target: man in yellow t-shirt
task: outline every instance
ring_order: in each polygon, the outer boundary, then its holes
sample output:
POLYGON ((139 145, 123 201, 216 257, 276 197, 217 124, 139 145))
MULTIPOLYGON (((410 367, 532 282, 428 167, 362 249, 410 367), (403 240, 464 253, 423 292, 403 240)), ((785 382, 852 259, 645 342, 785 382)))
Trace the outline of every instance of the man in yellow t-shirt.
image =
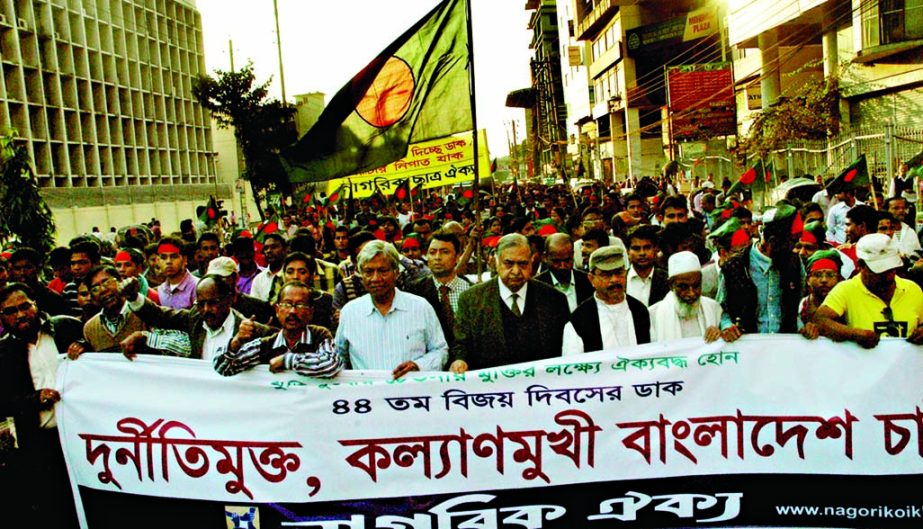
POLYGON ((832 289, 814 316, 821 334, 837 341, 846 340, 854 341, 865 348, 874 348, 881 337, 902 337, 917 345, 923 344, 923 291, 913 282, 896 276, 897 270, 903 266, 897 242, 885 234, 873 233, 862 236, 855 247, 859 261, 859 274, 849 280, 841 282, 832 289))

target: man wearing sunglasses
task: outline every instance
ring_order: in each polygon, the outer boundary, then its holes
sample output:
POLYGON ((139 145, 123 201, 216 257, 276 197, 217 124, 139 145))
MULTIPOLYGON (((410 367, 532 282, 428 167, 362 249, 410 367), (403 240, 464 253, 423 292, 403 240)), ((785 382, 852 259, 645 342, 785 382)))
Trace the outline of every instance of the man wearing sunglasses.
POLYGON ((54 387, 60 356, 70 344, 82 338, 83 323, 77 318, 63 315, 51 317, 38 310, 31 289, 23 283, 10 283, 0 289, 0 318, 6 331, 0 342, 0 411, 13 418, 18 446, 9 469, 14 472, 4 494, 14 512, 4 512, 12 519, 26 519, 36 527, 77 527, 74 505, 56 425, 54 405, 63 397, 54 387), (15 517, 18 511, 29 518, 15 517))
POLYGON ((829 293, 814 316, 821 334, 837 341, 848 340, 853 341, 865 348, 874 348, 882 337, 901 337, 916 345, 923 344, 923 291, 913 282, 896 276, 897 272, 903 265, 897 242, 885 234, 871 233, 861 237, 856 245, 859 269, 859 274, 848 280, 838 283, 829 293), (845 319, 845 324, 836 321, 845 319))
POLYGON ((283 327, 279 332, 241 344, 239 339, 232 340, 229 349, 214 359, 215 370, 221 375, 232 376, 261 364, 268 364, 271 372, 293 371, 306 376, 328 378, 336 376, 343 369, 343 361, 336 351, 332 334, 327 328, 311 324, 313 312, 312 289, 305 283, 296 280, 287 282, 283 285, 275 305, 276 317, 283 327))

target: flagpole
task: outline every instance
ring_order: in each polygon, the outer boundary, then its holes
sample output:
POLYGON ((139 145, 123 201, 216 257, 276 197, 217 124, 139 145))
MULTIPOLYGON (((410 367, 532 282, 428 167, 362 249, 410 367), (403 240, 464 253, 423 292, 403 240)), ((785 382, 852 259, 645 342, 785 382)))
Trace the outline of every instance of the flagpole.
MULTIPOLYGON (((473 186, 474 198, 475 225, 477 227, 481 220, 480 212, 479 173, 479 139, 476 109, 476 97, 472 19, 471 0, 464 0, 466 5, 466 12, 467 18, 466 23, 468 38, 468 62, 469 84, 469 95, 472 123, 474 167, 474 179, 473 186)), ((482 269, 483 265, 481 257, 481 230, 475 229, 477 236, 477 248, 476 257, 477 283, 481 282, 482 269)))

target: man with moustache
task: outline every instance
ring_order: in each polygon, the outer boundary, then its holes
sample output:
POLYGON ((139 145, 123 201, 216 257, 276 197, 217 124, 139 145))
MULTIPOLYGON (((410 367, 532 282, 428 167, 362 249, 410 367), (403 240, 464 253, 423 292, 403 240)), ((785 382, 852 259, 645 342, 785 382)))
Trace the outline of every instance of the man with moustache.
POLYGON ((807 261, 807 277, 806 281, 807 295, 803 298, 799 307, 799 317, 798 322, 799 332, 808 339, 816 339, 819 335, 820 328, 814 322, 814 316, 833 287, 842 280, 841 270, 842 264, 841 254, 835 249, 815 251, 807 261))
POLYGON ((155 330, 146 325, 129 307, 119 288, 120 275, 114 267, 107 265, 101 265, 93 268, 87 273, 83 280, 90 293, 93 303, 102 310, 85 323, 83 333, 87 348, 80 344, 71 344, 68 350, 68 357, 74 361, 86 350, 100 352, 120 351, 120 343, 136 332, 146 333, 150 343, 158 345, 157 352, 145 348, 139 352, 151 352, 176 356, 187 357, 191 354, 190 340, 187 334, 181 331, 155 330))
POLYGON ((571 316, 563 331, 562 352, 564 356, 647 343, 650 343, 650 319, 648 309, 639 301, 626 294, 627 274, 627 257, 624 249, 617 246, 606 246, 594 251, 589 257, 589 278, 595 289, 594 297, 581 303, 571 316))
MULTIPOLYGON (((206 275, 197 282, 195 308, 182 310, 168 309, 155 305, 138 294, 139 285, 134 277, 123 282, 120 287, 121 294, 128 302, 129 308, 147 325, 165 329, 173 329, 186 332, 190 338, 192 351, 190 357, 199 359, 211 360, 227 350, 234 339, 240 344, 273 332, 272 328, 257 322, 233 309, 235 290, 222 276, 206 275)), ((156 336, 143 332, 134 332, 120 344, 124 354, 131 359, 136 353, 136 346, 145 344, 149 347, 158 348, 158 344, 151 342, 156 336)))
POLYGON ((231 348, 214 359, 214 369, 223 376, 232 376, 261 364, 268 364, 271 372, 293 371, 305 376, 324 378, 333 378, 343 369, 343 360, 337 353, 331 332, 324 327, 311 324, 313 304, 311 287, 299 281, 288 281, 282 286, 275 304, 276 316, 282 327, 281 331, 243 344, 233 343, 231 348))
MULTIPOLYGON (((652 341, 665 341, 691 337, 703 337, 706 343, 711 342, 723 337, 720 329, 721 309, 720 305, 712 299, 702 296, 702 269, 699 259, 693 252, 681 251, 670 256, 668 260, 668 271, 670 292, 660 301, 649 307, 652 332, 652 341)), ((738 338, 729 332, 726 341, 730 342, 738 338)))
POLYGON ((0 289, 0 319, 6 332, 0 341, 0 409, 3 417, 12 417, 18 445, 8 468, 12 474, 4 490, 5 504, 4 515, 10 520, 27 520, 25 526, 68 529, 78 527, 76 512, 56 424, 55 404, 62 399, 61 393, 54 389, 60 354, 65 352, 70 344, 81 339, 83 325, 79 319, 64 315, 51 317, 39 311, 29 287, 21 283, 10 283, 0 289))
POLYGON ((449 371, 463 373, 470 369, 481 369, 560 356, 562 331, 569 313, 566 297, 549 285, 532 279, 532 253, 528 238, 520 234, 514 233, 503 236, 498 242, 496 258, 497 278, 471 287, 460 296, 455 322, 455 341, 451 349, 449 371))
POLYGON ((585 272, 574 269, 574 245, 570 236, 563 233, 555 233, 548 236, 545 240, 545 250, 544 261, 548 269, 538 275, 536 279, 552 286, 567 296, 569 311, 573 312, 579 304, 593 296, 594 290, 585 272))
POLYGON ((904 266, 899 250, 899 243, 884 234, 872 233, 861 237, 855 247, 859 261, 859 274, 848 280, 840 282, 831 290, 816 313, 814 319, 820 330, 820 334, 837 341, 850 340, 865 348, 874 348, 882 337, 899 337, 917 345, 923 344, 923 290, 913 282, 896 276, 898 270, 904 266))

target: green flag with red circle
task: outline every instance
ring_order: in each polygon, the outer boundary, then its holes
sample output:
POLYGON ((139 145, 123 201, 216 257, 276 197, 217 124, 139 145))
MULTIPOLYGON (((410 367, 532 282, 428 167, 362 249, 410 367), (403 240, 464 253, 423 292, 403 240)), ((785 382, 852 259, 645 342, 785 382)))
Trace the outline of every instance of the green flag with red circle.
POLYGON ((410 144, 446 137, 456 133, 472 130, 472 110, 469 97, 469 40, 466 21, 466 0, 444 0, 384 50, 350 80, 330 101, 313 127, 295 144, 283 150, 281 160, 291 184, 322 181, 375 169, 406 156, 410 144))
POLYGON ((829 194, 833 194, 848 190, 869 186, 870 181, 865 154, 862 154, 854 161, 840 172, 826 187, 829 194))

